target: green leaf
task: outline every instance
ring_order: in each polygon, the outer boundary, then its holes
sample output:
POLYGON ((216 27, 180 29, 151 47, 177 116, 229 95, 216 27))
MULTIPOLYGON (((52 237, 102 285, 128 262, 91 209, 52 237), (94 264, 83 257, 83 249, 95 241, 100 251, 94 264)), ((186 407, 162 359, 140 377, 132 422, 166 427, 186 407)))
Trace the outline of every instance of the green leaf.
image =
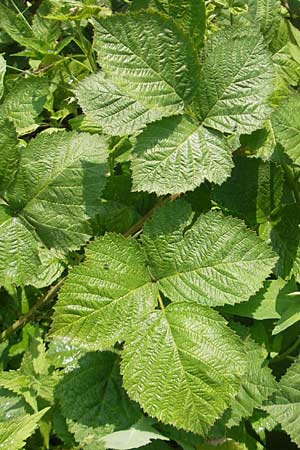
POLYGON ((291 300, 289 304, 283 312, 281 316, 279 321, 276 324, 272 332, 273 335, 275 335, 282 332, 300 320, 300 295, 296 295, 291 297, 291 300))
POLYGON ((242 379, 242 384, 238 393, 231 403, 228 416, 225 412, 226 426, 231 428, 231 427, 239 425, 242 419, 250 417, 253 413, 254 409, 262 406, 263 402, 269 398, 277 388, 276 382, 269 368, 264 363, 266 354, 262 348, 247 336, 245 339, 245 349, 247 356, 247 368, 242 379))
POLYGON ((239 378, 243 373, 245 365, 245 356, 242 345, 237 336, 227 327, 225 320, 214 311, 206 307, 190 303, 170 304, 164 311, 154 311, 140 321, 128 337, 124 350, 121 368, 125 388, 132 399, 138 401, 146 413, 162 421, 199 434, 205 434, 216 419, 225 409, 232 397, 238 389, 240 382, 239 378))
MULTIPOLYGON (((23 285, 30 283, 40 285, 42 281, 52 279, 46 273, 49 269, 49 263, 54 253, 47 255, 45 247, 53 247, 59 250, 77 249, 87 241, 92 233, 88 220, 96 213, 101 192, 105 186, 107 166, 106 161, 106 151, 107 143, 103 137, 81 133, 60 131, 51 133, 44 133, 33 139, 21 153, 18 172, 14 182, 6 197, 10 207, 1 205, 0 212, 0 246, 2 253, 2 260, 0 266, 0 273, 6 283, 11 282, 23 285)), ((55 272, 62 270, 61 263, 55 259, 56 269, 52 266, 51 270, 55 272)))
POLYGON ((0 101, 3 95, 4 89, 4 78, 6 70, 6 60, 0 54, 0 101))
POLYGON ((58 384, 56 391, 56 396, 60 403, 62 411, 67 421, 71 420, 76 422, 79 426, 86 427, 87 432, 93 428, 96 433, 98 438, 117 430, 128 428, 138 420, 141 415, 141 411, 135 403, 131 402, 123 388, 120 374, 117 355, 109 352, 104 352, 100 353, 87 353, 79 360, 78 367, 66 373, 58 384))
POLYGON ((123 15, 116 15, 98 21, 95 25, 95 47, 99 54, 99 61, 102 68, 114 84, 131 97, 143 104, 147 108, 155 108, 165 115, 171 115, 182 111, 184 105, 191 97, 198 82, 197 74, 199 71, 197 55, 189 39, 173 21, 167 17, 156 12, 148 12, 142 11, 123 15))
POLYGON ((212 192, 212 198, 226 211, 233 215, 245 220, 250 226, 254 226, 258 223, 263 223, 270 220, 270 216, 273 210, 281 205, 284 185, 284 177, 281 167, 271 162, 261 162, 260 160, 238 155, 234 159, 235 166, 229 179, 220 186, 214 186, 212 192))
POLYGON ((181 28, 191 36, 194 44, 198 50, 201 46, 204 38, 206 17, 204 0, 184 0, 180 2, 173 0, 133 0, 131 7, 133 11, 142 9, 153 8, 163 13, 168 15, 176 21, 177 21, 181 28))
POLYGON ((8 188, 10 184, 13 180, 18 167, 19 153, 18 141, 15 128, 13 124, 8 120, 0 116, 0 192, 2 193, 8 188))
POLYGON ((120 136, 134 133, 145 127, 146 124, 161 118, 161 112, 155 109, 147 109, 130 95, 124 93, 112 83, 103 76, 102 71, 97 74, 93 74, 81 81, 75 90, 75 93, 79 101, 80 106, 89 119, 99 124, 106 133, 120 136))
POLYGON ((298 445, 300 445, 300 424, 299 420, 300 410, 300 389, 299 385, 300 365, 300 359, 298 358, 288 370, 284 376, 280 380, 278 389, 269 404, 263 408, 281 425, 282 429, 288 433, 293 441, 298 445))
POLYGON ((61 291, 55 307, 55 313, 53 318, 52 335, 61 336, 73 343, 77 342, 80 347, 91 350, 104 349, 116 343, 125 339, 130 329, 145 313, 154 309, 157 302, 157 286, 152 282, 142 253, 137 242, 133 239, 125 239, 122 235, 108 234, 91 244, 87 249, 85 262, 79 266, 73 269, 61 291))
POLYGON ((246 28, 242 31, 235 28, 231 30, 224 30, 213 34, 207 43, 204 54, 204 60, 201 70, 199 87, 193 104, 193 108, 205 125, 226 133, 249 133, 262 126, 271 111, 269 105, 268 99, 273 90, 274 70, 270 55, 262 36, 250 28, 246 28))
POLYGON ((272 114, 272 124, 277 141, 282 145, 287 154, 295 164, 300 165, 300 121, 298 112, 300 104, 300 95, 295 94, 288 97, 288 99, 279 105, 278 109, 272 114))
POLYGON ((242 221, 231 217, 225 217, 219 212, 211 211, 206 214, 202 214, 192 225, 192 217, 191 208, 182 199, 172 203, 167 204, 155 211, 154 218, 146 223, 142 238, 150 264, 150 269, 153 276, 157 281, 162 292, 173 301, 182 301, 182 299, 212 306, 237 303, 248 300, 261 286, 275 264, 276 259, 270 248, 251 231, 247 229, 242 221))
POLYGON ((276 280, 268 280, 264 282, 264 287, 252 297, 247 302, 231 306, 227 305, 223 307, 224 311, 231 314, 245 317, 249 317, 257 320, 276 319, 280 319, 281 315, 294 303, 293 298, 289 294, 297 290, 297 286, 294 279, 290 280, 287 282, 280 278, 276 280))
POLYGON ((161 434, 156 429, 151 426, 152 422, 151 419, 146 419, 144 417, 134 424, 127 430, 123 430, 112 433, 108 435, 104 436, 103 440, 105 443, 106 448, 118 450, 129 450, 135 448, 139 448, 152 442, 152 440, 163 440, 168 441, 169 439, 161 434))
POLYGON ((15 395, 8 390, 1 388, 0 391, 0 423, 14 419, 25 415, 26 408, 26 404, 21 397, 15 395))
POLYGON ((281 4, 279 0, 249 0, 249 4, 248 6, 250 15, 255 25, 259 24, 261 32, 263 33, 266 42, 270 43, 275 35, 278 29, 281 19, 281 4))
POLYGON ((0 422, 0 450, 19 450, 23 448, 25 444, 26 439, 33 433, 36 428, 39 421, 50 408, 44 408, 44 409, 35 414, 29 415, 28 414, 23 417, 14 419, 9 421, 0 422))
POLYGON ((13 83, 13 87, 6 94, 3 102, 0 108, 0 113, 13 121, 19 135, 26 134, 31 132, 38 128, 40 121, 38 117, 42 111, 46 101, 48 93, 48 83, 46 79, 32 76, 28 78, 22 78, 13 83))
POLYGON ((134 149, 135 157, 132 163, 134 189, 140 191, 155 192, 160 195, 169 193, 173 194, 193 189, 206 180, 219 184, 223 183, 229 175, 233 166, 230 146, 221 133, 204 128, 188 116, 183 116, 165 118, 148 126, 138 137, 134 149))

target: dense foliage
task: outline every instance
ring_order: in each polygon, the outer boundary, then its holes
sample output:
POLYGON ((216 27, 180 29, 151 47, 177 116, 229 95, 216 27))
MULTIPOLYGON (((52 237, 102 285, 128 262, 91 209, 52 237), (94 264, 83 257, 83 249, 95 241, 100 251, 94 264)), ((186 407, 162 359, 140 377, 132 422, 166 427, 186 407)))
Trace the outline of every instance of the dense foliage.
POLYGON ((0 450, 74 449, 221 450, 300 449, 300 216, 300 0, 44 0, 38 1, 0 0, 0 202, 0 450))

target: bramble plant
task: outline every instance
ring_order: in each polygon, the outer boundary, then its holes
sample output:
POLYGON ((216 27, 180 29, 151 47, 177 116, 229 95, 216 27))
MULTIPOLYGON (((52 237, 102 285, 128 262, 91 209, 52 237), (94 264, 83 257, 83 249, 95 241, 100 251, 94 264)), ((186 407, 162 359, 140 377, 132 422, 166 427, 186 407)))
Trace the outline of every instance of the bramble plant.
POLYGON ((33 2, 2 0, 0 4, 0 276, 1 287, 0 332, 0 450, 43 449, 123 450, 140 448, 147 450, 271 450, 300 448, 300 188, 300 0, 41 0, 33 2))

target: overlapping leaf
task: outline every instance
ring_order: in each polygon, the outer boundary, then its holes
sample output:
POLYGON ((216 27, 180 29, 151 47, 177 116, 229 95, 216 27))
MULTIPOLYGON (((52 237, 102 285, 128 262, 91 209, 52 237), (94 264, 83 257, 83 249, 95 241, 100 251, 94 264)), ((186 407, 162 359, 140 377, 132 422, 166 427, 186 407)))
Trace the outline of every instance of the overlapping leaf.
POLYGON ((144 228, 143 241, 150 264, 150 269, 153 276, 158 282, 160 289, 173 301, 190 300, 209 305, 233 304, 248 300, 261 286, 275 264, 276 258, 271 249, 252 232, 239 220, 212 211, 202 215, 192 224, 192 210, 184 201, 179 200, 172 204, 168 204, 156 211, 153 220, 148 221, 144 228))
POLYGON ((157 417, 163 422, 172 424, 179 428, 201 434, 205 434, 216 419, 225 409, 233 395, 237 392, 240 382, 239 378, 243 373, 245 365, 245 356, 242 345, 237 336, 226 326, 226 322, 214 311, 206 307, 189 303, 170 304, 164 311, 154 311, 139 322, 129 336, 123 354, 123 358, 121 367, 124 381, 124 385, 131 398, 139 402, 149 415, 157 417))
POLYGON ((0 117, 0 192, 2 193, 7 189, 14 178, 15 172, 17 171, 19 156, 19 152, 17 136, 15 128, 11 122, 3 117, 0 117))

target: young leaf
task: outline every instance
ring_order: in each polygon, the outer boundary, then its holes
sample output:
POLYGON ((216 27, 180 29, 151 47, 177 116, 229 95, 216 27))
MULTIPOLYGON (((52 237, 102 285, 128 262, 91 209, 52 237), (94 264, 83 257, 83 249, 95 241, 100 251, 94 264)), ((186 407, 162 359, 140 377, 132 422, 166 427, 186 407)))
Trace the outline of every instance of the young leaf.
POLYGON ((214 33, 207 43, 204 54, 204 62, 201 69, 200 84, 192 106, 205 125, 226 133, 249 133, 262 126, 271 111, 269 105, 268 99, 273 90, 274 70, 270 55, 262 36, 251 28, 243 30, 233 28, 214 33))
POLYGON ((199 65, 197 55, 189 39, 173 21, 167 17, 156 12, 148 12, 143 11, 135 13, 129 13, 125 15, 115 15, 111 17, 99 20, 95 25, 95 47, 99 54, 99 63, 112 82, 118 86, 121 90, 141 103, 147 108, 156 108, 165 115, 170 115, 182 111, 184 103, 190 99, 198 82, 199 65))
POLYGON ((81 81, 75 90, 75 93, 79 101, 80 106, 89 119, 99 124, 107 134, 120 136, 133 133, 140 130, 148 123, 161 118, 161 112, 155 109, 147 109, 130 95, 123 92, 107 79, 99 72, 88 77, 81 81))
POLYGON ((184 115, 170 118, 165 118, 148 126, 138 137, 134 148, 135 158, 132 163, 134 189, 140 191, 155 192, 160 195, 169 193, 173 194, 193 189, 206 180, 219 184, 223 183, 229 175, 233 166, 230 147, 224 136, 216 131, 204 128, 188 116, 184 115))
POLYGON ((240 382, 239 378, 243 373, 245 365, 245 356, 240 340, 226 325, 225 320, 214 311, 206 307, 190 303, 170 304, 164 311, 154 311, 139 322, 129 336, 124 349, 121 367, 125 388, 131 398, 139 402, 147 414, 154 416, 163 422, 200 434, 206 434, 216 419, 226 408, 233 395, 237 392, 240 382))
POLYGON ((157 302, 157 286, 151 282, 150 275, 145 264, 145 260, 137 242, 133 239, 125 239, 122 235, 106 234, 106 236, 99 239, 90 245, 87 250, 85 263, 73 269, 60 293, 59 299, 56 305, 53 319, 52 332, 55 336, 62 336, 81 347, 90 350, 103 349, 125 339, 129 330, 145 313, 154 309, 157 302))
POLYGON ((300 365, 300 359, 298 358, 288 370, 284 376, 280 379, 279 386, 272 399, 264 408, 276 421, 280 423, 284 431, 288 432, 293 442, 300 446, 300 424, 299 420, 300 410, 300 389, 299 385, 300 365))
POLYGON ((153 220, 147 221, 142 238, 150 264, 151 273, 157 281, 162 292, 173 301, 195 301, 205 305, 213 306, 238 303, 248 300, 261 286, 275 264, 276 258, 270 248, 251 231, 247 229, 242 221, 229 217, 225 217, 219 212, 211 211, 200 216, 192 226, 191 209, 182 199, 162 207, 155 212, 153 220))

